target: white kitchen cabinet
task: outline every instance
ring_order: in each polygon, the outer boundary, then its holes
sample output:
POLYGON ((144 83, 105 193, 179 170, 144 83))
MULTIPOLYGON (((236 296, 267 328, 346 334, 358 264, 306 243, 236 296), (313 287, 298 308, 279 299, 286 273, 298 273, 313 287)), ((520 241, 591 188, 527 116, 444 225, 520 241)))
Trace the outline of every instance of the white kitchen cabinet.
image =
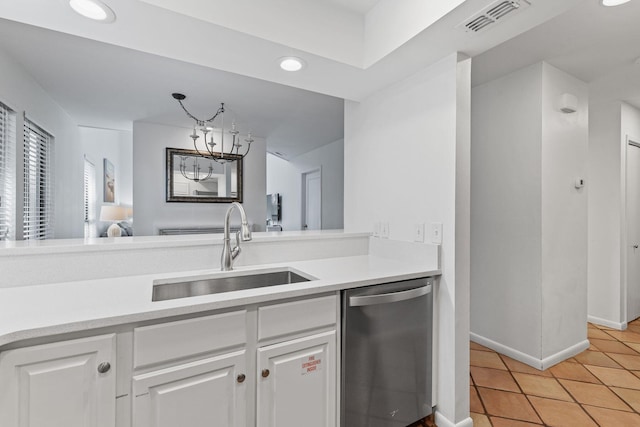
POLYGON ((201 427, 247 427, 246 413, 248 381, 246 348, 247 342, 247 310, 240 310, 134 328, 133 334, 133 411, 132 418, 134 427, 171 427, 178 426, 201 427))
POLYGON ((336 373, 336 330, 329 331, 263 347, 258 349, 258 371, 257 420, 256 427, 334 427, 336 422, 336 400, 337 396, 336 373))
POLYGON ((334 295, 243 308, 236 311, 134 328, 133 338, 133 397, 132 420, 135 427, 171 427, 182 425, 193 427, 247 427, 251 426, 296 427, 302 426, 334 427, 336 420, 337 390, 336 330, 338 298, 334 295), (262 376, 268 370, 271 374, 262 376))
POLYGON ((336 427, 337 395, 337 332, 339 328, 338 295, 332 295, 251 306, 173 321, 121 327, 117 333, 8 350, 0 352, 0 427, 206 427, 336 427), (116 372, 116 338, 120 369, 116 372))
POLYGON ((115 334, 110 334, 80 339, 65 341, 10 350, 0 353, 0 427, 115 427, 116 376, 115 368, 115 334))
POLYGON ((137 427, 174 427, 178 426, 201 427, 247 427, 246 417, 247 383, 245 350, 235 352, 134 376, 133 381, 134 407, 133 425, 137 427))

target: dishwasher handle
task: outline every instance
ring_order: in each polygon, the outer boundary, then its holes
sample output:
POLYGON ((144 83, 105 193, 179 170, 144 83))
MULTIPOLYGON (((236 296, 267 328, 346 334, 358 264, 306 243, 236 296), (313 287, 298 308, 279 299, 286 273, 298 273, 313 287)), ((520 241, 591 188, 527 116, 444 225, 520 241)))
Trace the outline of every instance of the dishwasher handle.
POLYGON ((366 296, 353 296, 349 297, 349 306, 351 307, 375 305, 403 301, 417 298, 429 294, 432 289, 432 285, 430 284, 425 286, 404 291, 381 294, 366 296))

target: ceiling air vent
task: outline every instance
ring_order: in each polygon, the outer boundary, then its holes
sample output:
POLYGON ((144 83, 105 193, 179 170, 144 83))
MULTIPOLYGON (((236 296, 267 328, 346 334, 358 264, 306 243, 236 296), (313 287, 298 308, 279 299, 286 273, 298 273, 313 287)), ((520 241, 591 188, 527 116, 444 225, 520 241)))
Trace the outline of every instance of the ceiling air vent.
POLYGON ((499 0, 494 2, 493 2, 477 13, 467 19, 457 26, 467 32, 473 33, 477 33, 493 26, 495 24, 509 16, 514 12, 528 7, 530 4, 528 0, 499 0))
POLYGON ((492 8, 486 12, 487 15, 497 20, 512 12, 516 10, 520 7, 519 3, 512 1, 503 1, 503 2, 492 8))

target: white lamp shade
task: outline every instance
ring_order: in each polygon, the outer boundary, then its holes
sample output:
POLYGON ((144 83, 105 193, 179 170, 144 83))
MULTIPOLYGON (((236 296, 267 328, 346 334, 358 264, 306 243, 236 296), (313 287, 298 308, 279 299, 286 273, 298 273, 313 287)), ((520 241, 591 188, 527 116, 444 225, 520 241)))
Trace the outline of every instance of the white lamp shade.
POLYGON ((127 219, 129 209, 123 206, 115 205, 103 205, 101 208, 100 217, 100 221, 121 221, 127 219))

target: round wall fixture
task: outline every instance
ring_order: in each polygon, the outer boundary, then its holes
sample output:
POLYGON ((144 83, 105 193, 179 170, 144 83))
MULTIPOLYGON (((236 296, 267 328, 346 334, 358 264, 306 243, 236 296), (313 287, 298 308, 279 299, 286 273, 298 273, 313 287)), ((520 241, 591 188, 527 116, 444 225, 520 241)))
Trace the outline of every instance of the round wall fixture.
POLYGON ((603 6, 607 6, 609 7, 613 6, 617 6, 621 5, 630 1, 631 0, 602 0, 602 2, 603 6))
POLYGON ((104 23, 110 23, 115 21, 115 13, 105 4, 98 0, 70 0, 69 3, 70 7, 77 13, 87 18, 104 23))
POLYGON ((279 64, 282 69, 286 71, 293 72, 301 70, 305 66, 305 62, 301 58, 290 56, 286 57, 283 57, 278 60, 279 64))

